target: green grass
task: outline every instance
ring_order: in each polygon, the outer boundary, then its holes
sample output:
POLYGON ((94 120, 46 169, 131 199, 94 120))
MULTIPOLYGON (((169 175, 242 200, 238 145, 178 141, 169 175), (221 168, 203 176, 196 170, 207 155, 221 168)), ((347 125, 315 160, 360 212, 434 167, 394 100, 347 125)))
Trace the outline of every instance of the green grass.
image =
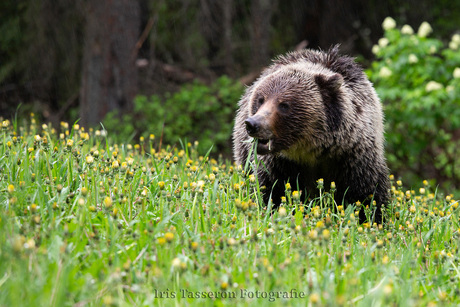
POLYGON ((62 123, 62 135, 50 127, 37 125, 32 117, 29 124, 3 121, 0 139, 0 306, 129 306, 133 305, 158 306, 233 306, 274 305, 361 306, 460 305, 459 236, 459 203, 450 195, 438 195, 425 181, 414 191, 403 189, 401 182, 393 182, 392 202, 386 209, 387 221, 385 225, 358 224, 356 206, 343 207, 333 203, 333 190, 321 186, 321 198, 300 202, 299 193, 287 187, 288 195, 282 209, 271 215, 261 202, 256 178, 244 174, 242 168, 226 162, 198 156, 194 145, 187 144, 182 148, 159 148, 153 136, 133 146, 112 143, 101 131, 88 131, 62 123))

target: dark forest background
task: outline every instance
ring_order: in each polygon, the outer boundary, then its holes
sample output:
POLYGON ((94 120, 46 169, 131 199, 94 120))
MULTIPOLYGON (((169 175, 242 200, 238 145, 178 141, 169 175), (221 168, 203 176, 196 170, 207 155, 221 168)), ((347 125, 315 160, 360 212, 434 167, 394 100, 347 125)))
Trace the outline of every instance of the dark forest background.
POLYGON ((245 84, 249 84, 274 55, 298 48, 327 48, 340 42, 342 52, 357 56, 365 66, 372 57, 371 48, 382 35, 381 23, 386 16, 391 16, 401 24, 410 24, 416 29, 422 21, 429 21, 436 30, 435 35, 447 38, 456 28, 460 19, 460 1, 433 1, 313 0, 270 1, 266 0, 228 0, 224 1, 206 0, 104 0, 96 1, 74 0, 3 0, 0 4, 0 116, 11 117, 21 102, 23 112, 35 111, 43 120, 57 123, 62 120, 74 121, 79 117, 82 125, 97 125, 110 110, 132 111, 134 97, 139 94, 150 95, 177 91, 182 84, 196 80, 209 84, 224 74, 245 84))

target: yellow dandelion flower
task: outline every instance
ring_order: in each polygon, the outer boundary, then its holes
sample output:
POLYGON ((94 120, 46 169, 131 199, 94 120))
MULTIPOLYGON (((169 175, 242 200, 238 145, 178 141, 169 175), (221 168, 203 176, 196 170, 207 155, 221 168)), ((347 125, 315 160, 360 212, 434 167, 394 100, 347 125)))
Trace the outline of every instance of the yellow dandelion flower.
POLYGON ((9 186, 8 184, 7 190, 9 194, 10 194, 14 193, 15 189, 14 185, 10 184, 9 186))
POLYGON ((388 264, 390 260, 388 256, 386 254, 382 259, 382 263, 386 265, 387 264, 388 264))
POLYGON ((105 207, 108 208, 110 208, 112 206, 113 202, 111 198, 112 197, 106 197, 103 202, 105 207))
POLYGON ((197 242, 192 242, 191 244, 191 248, 194 252, 195 251, 197 250, 199 245, 198 244, 197 242))
POLYGON ((296 190, 297 191, 293 191, 292 194, 292 198, 295 200, 299 200, 300 198, 301 193, 300 192, 296 190))
POLYGON ((234 238, 230 238, 227 240, 227 244, 230 246, 233 246, 237 244, 237 242, 234 238))
POLYGON ((114 169, 118 169, 119 168, 119 164, 118 160, 114 160, 112 163, 112 168, 114 169))
POLYGON ((385 284, 383 291, 385 295, 389 295, 393 292, 393 288, 392 285, 388 284, 386 286, 385 284))
POLYGON ((314 304, 315 304, 319 303, 320 299, 320 297, 317 293, 313 293, 309 296, 311 297, 309 298, 311 303, 314 304))
POLYGON ((317 239, 318 237, 318 232, 316 230, 312 230, 308 232, 308 237, 313 240, 317 239))
POLYGON ((322 189, 324 186, 324 180, 325 179, 321 178, 317 180, 317 187, 318 189, 322 189))
POLYGON ((169 243, 172 242, 174 238, 174 234, 171 232, 167 232, 164 236, 165 240, 169 243))

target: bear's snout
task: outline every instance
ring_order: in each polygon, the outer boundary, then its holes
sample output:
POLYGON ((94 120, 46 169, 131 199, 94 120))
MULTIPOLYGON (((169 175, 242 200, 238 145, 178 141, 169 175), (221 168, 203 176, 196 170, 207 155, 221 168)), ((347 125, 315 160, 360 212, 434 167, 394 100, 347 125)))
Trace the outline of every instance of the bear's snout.
POLYGON ((274 143, 274 136, 269 126, 268 125, 266 117, 257 114, 251 117, 250 117, 244 121, 248 135, 253 138, 258 140, 257 147, 257 153, 262 155, 267 154, 277 149, 274 143))
POLYGON ((260 128, 260 122, 256 119, 254 117, 250 117, 245 121, 246 129, 249 135, 253 136, 259 132, 260 128))
POLYGON ((248 118, 244 121, 248 135, 255 138, 262 140, 268 140, 274 138, 273 134, 272 129, 270 125, 270 119, 265 115, 256 114, 248 118))

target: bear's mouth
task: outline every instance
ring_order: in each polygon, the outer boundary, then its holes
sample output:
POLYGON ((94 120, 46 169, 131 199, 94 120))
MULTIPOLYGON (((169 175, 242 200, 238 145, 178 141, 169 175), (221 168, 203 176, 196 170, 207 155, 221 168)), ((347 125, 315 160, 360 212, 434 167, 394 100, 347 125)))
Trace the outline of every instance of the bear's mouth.
POLYGON ((269 143, 269 139, 259 139, 258 141, 260 144, 267 145, 269 143))
POLYGON ((273 149, 273 140, 269 139, 257 139, 257 154, 264 155, 270 153, 273 149))

